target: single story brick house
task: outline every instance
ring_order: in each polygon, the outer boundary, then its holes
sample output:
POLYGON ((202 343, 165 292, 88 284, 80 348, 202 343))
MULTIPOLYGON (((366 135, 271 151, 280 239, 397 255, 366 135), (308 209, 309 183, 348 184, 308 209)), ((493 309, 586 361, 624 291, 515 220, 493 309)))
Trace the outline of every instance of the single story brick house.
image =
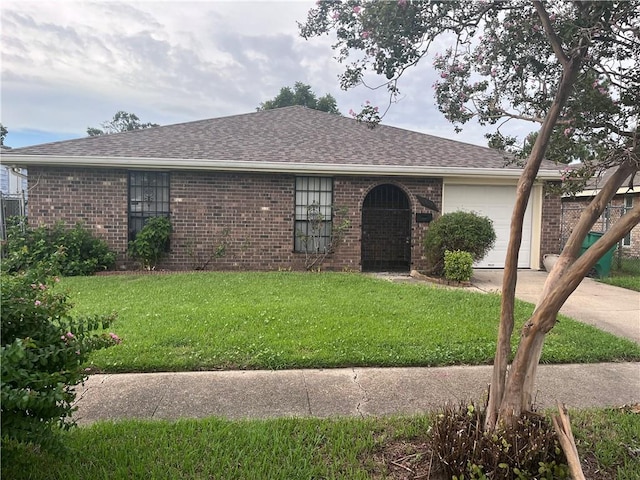
MULTIPOLYGON (((577 223, 582 212, 586 208, 615 171, 615 167, 599 173, 589 180, 583 191, 571 196, 562 196, 562 242, 564 243, 577 223)), ((593 226, 592 231, 604 233, 622 216, 633 208, 640 200, 640 188, 630 176, 623 183, 597 222, 593 226)), ((627 257, 640 258, 640 225, 636 225, 621 241, 622 255, 627 257)))
MULTIPOLYGON (((161 268, 172 269, 267 270, 304 268, 309 235, 313 226, 310 208, 323 216, 315 247, 316 251, 325 247, 337 222, 346 219, 350 222, 334 252, 325 259, 322 269, 364 271, 406 271, 425 268, 422 243, 431 217, 458 210, 474 211, 492 218, 497 234, 496 246, 477 267, 503 268, 510 219, 520 167, 506 164, 504 155, 495 150, 383 125, 372 128, 353 119, 297 106, 14 149, 3 155, 2 163, 29 169, 29 224, 50 225, 60 221, 70 225, 82 222, 118 252, 122 269, 126 263, 127 245, 149 216, 169 216, 173 226, 170 251, 161 268), (223 256, 207 262, 221 242, 227 247, 223 256), (344 217, 338 220, 333 207, 340 207, 344 217)), ((556 166, 547 162, 539 173, 527 211, 519 267, 540 269, 542 255, 559 249, 561 205, 559 196, 545 194, 545 182, 560 180, 556 166)))

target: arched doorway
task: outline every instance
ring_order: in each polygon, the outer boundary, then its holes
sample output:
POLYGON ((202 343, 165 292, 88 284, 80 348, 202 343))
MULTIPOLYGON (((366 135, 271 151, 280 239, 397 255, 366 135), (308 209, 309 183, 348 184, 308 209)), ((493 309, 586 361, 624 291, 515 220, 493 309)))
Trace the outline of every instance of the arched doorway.
POLYGON ((411 211, 408 197, 399 187, 389 184, 384 184, 376 187, 368 193, 363 203, 362 212, 361 263, 363 271, 408 271, 411 263, 411 211))

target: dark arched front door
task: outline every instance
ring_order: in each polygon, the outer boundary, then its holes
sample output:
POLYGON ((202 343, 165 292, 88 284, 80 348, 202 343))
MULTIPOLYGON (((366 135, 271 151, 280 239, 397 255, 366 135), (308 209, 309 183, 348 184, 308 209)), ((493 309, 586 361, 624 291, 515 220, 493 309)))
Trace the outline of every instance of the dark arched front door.
POLYGON ((361 258, 363 271, 409 271, 411 259, 411 212, 408 197, 399 187, 389 184, 384 184, 376 187, 369 192, 364 201, 362 211, 362 227, 361 258))

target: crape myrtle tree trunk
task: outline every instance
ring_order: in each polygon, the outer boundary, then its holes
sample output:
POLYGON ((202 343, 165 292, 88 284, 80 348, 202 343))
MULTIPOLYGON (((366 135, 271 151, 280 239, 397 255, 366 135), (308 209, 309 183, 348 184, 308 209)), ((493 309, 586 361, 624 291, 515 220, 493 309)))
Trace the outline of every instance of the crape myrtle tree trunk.
MULTIPOLYGON (((525 163, 518 183, 503 280, 499 334, 490 391, 486 428, 510 423, 531 406, 533 386, 545 336, 554 326, 559 309, 603 254, 640 222, 640 206, 635 206, 580 257, 581 243, 623 182, 632 182, 639 166, 638 121, 640 90, 640 2, 554 1, 468 2, 403 0, 383 2, 327 0, 318 2, 299 29, 305 39, 332 33, 337 59, 346 66, 340 80, 342 89, 363 85, 371 87, 372 78, 382 79, 390 95, 390 106, 399 94, 398 81, 406 70, 426 57, 433 42, 449 43, 451 47, 430 57, 439 76, 433 86, 439 111, 460 130, 465 123, 474 120, 485 126, 495 126, 494 132, 487 135, 489 146, 504 150, 506 158, 525 163), (532 316, 524 325, 510 369, 518 259, 524 215, 534 182, 544 158, 563 165, 580 161, 579 167, 563 167, 561 192, 576 193, 590 176, 610 167, 618 169, 583 213, 548 278, 532 316), (503 134, 500 128, 508 122, 527 122, 538 128, 523 140, 503 134)), ((377 108, 369 105, 355 118, 377 122, 380 117, 377 108)))

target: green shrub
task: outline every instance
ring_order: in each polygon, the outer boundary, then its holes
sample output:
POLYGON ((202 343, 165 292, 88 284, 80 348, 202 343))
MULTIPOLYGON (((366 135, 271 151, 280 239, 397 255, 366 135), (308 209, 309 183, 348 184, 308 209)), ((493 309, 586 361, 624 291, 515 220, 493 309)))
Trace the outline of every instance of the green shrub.
POLYGON ((2 270, 8 273, 14 273, 34 269, 64 276, 89 275, 97 271, 111 268, 115 262, 115 254, 110 251, 106 242, 93 236, 90 231, 81 224, 76 224, 72 229, 65 228, 60 222, 52 228, 43 227, 33 228, 24 228, 15 217, 7 229, 7 240, 3 246, 2 253, 3 257, 2 270))
POLYGON ((105 270, 111 268, 115 263, 115 254, 109 250, 108 246, 104 240, 95 238, 82 224, 77 224, 75 227, 67 230, 60 229, 61 234, 59 243, 64 247, 65 259, 61 274, 64 276, 87 275, 100 270, 105 270))
POLYGON ((137 234, 134 240, 129 243, 129 252, 132 257, 142 263, 143 268, 150 270, 154 270, 159 261, 166 253, 168 249, 170 236, 172 228, 169 218, 165 217, 152 217, 147 219, 144 226, 137 234))
POLYGON ((468 282, 471 278, 473 274, 473 258, 470 253, 458 250, 455 251, 445 250, 444 267, 444 274, 446 279, 448 280, 460 282, 468 282))
POLYGON ((444 272, 444 259, 446 250, 454 251, 458 250, 468 252, 472 255, 473 261, 478 261, 485 257, 494 244, 496 237, 492 222, 489 218, 480 216, 471 212, 458 211, 442 215, 431 223, 425 235, 424 245, 427 267, 430 273, 441 276, 444 272))
POLYGON ((69 313, 71 307, 65 294, 53 292, 50 281, 43 280, 37 273, 31 271, 14 275, 0 273, 2 281, 1 300, 1 377, 0 381, 1 407, 1 430, 2 440, 29 442, 45 446, 54 446, 56 427, 69 428, 73 423, 69 417, 74 409, 72 405, 75 398, 74 386, 83 381, 87 375, 82 366, 92 351, 119 343, 120 339, 115 334, 103 332, 114 319, 114 315, 79 318, 72 318, 69 313))

